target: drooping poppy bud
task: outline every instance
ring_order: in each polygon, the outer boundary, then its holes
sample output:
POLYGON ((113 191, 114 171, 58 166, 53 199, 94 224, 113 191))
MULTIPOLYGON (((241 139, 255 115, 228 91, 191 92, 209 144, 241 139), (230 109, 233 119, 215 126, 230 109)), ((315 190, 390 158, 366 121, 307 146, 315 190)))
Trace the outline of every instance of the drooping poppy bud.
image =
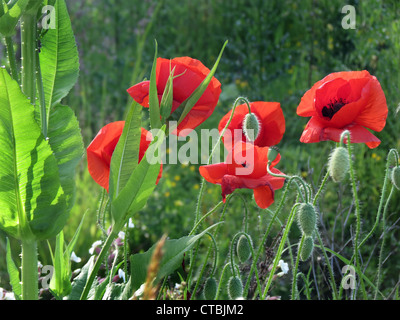
POLYGON ((349 155, 347 151, 344 147, 336 147, 331 154, 328 164, 328 171, 331 177, 334 182, 341 182, 345 179, 346 175, 349 170, 350 166, 350 162, 349 155))
POLYGON ((391 179, 394 186, 399 190, 400 190, 400 167, 396 167, 392 169, 391 179))
POLYGON ((300 206, 300 207, 297 214, 298 214, 297 218, 299 227, 302 233, 307 236, 312 236, 316 228, 316 214, 314 206, 309 203, 305 203, 300 206))
POLYGON ((203 292, 205 300, 215 300, 217 293, 217 283, 214 277, 211 277, 207 279, 204 286, 203 292))
POLYGON ((260 130, 260 124, 259 120, 255 114, 253 113, 249 113, 244 117, 243 124, 243 132, 246 137, 250 142, 254 142, 257 138, 259 134, 260 130))
POLYGON ((251 248, 252 244, 250 243, 245 235, 241 235, 237 243, 237 254, 239 261, 243 263, 247 261, 251 256, 251 248))
POLYGON ((308 260, 311 256, 314 248, 314 242, 313 237, 306 237, 303 242, 303 245, 300 252, 300 258, 303 262, 308 260))
POLYGON ((243 285, 241 279, 237 276, 233 276, 229 279, 228 284, 228 293, 229 297, 231 300, 235 300, 243 296, 243 285))

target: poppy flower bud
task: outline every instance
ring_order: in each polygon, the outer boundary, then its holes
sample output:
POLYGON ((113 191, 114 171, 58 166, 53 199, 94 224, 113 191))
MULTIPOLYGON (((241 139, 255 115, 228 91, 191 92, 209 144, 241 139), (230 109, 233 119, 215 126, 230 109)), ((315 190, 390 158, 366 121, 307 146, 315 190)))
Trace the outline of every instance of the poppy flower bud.
POLYGON ((207 279, 204 286, 203 292, 205 300, 215 300, 217 293, 217 283, 214 277, 211 277, 207 279))
POLYGON ((316 228, 316 214, 315 209, 312 205, 308 203, 303 203, 300 207, 298 211, 298 224, 301 231, 304 235, 308 236, 312 236, 316 228))
POLYGON ((248 239, 245 235, 241 235, 239 238, 237 245, 237 255, 239 259, 239 261, 243 263, 247 261, 251 256, 251 248, 252 244, 250 243, 249 243, 248 239))
POLYGON ((260 125, 259 121, 257 117, 254 113, 248 113, 245 117, 243 121, 243 131, 246 137, 249 141, 254 142, 258 136, 260 131, 260 125))
POLYGON ((279 154, 279 149, 276 147, 270 147, 268 150, 268 160, 269 162, 273 162, 277 157, 279 154))
POLYGON ((243 286, 242 282, 240 278, 236 276, 233 276, 229 279, 228 284, 228 293, 229 297, 231 300, 235 300, 243 296, 243 286))
POLYGON ((303 262, 308 260, 311 256, 314 248, 314 242, 313 237, 306 237, 303 242, 303 245, 300 252, 300 258, 303 262))
POLYGON ((400 167, 396 166, 396 167, 392 169, 391 179, 394 186, 399 190, 400 190, 400 167))
POLYGON ((339 182, 343 181, 346 175, 349 170, 350 164, 349 156, 347 150, 343 147, 337 147, 331 154, 328 165, 328 171, 334 182, 339 182))

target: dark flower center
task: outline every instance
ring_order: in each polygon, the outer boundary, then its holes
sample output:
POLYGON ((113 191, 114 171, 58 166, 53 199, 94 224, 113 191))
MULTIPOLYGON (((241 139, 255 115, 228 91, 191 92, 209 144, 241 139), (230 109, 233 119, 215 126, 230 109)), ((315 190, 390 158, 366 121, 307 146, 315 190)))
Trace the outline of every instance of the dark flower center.
POLYGON ((324 117, 328 117, 330 120, 344 105, 348 104, 347 103, 344 99, 340 98, 337 100, 335 99, 330 101, 327 105, 322 108, 322 114, 324 117))

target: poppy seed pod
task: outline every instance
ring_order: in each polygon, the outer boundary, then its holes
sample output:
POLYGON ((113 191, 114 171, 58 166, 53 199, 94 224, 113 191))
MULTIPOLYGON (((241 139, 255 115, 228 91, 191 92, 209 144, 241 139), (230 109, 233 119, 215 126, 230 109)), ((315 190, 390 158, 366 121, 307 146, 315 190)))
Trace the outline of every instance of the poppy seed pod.
POLYGON ((399 190, 400 190, 400 167, 396 167, 392 169, 391 179, 394 186, 399 190))
POLYGON ((232 276, 229 280, 228 285, 228 293, 229 297, 231 300, 235 300, 243 296, 243 286, 242 282, 240 278, 236 276, 232 276))
POLYGON ((300 207, 298 211, 298 224, 301 231, 304 235, 308 236, 312 236, 316 228, 316 214, 315 209, 312 205, 308 203, 303 203, 300 207))
POLYGON ((349 155, 347 151, 344 147, 337 147, 331 154, 328 164, 328 171, 331 177, 334 182, 341 182, 345 179, 346 175, 349 170, 350 166, 350 162, 349 155))
POLYGON ((239 259, 239 261, 243 263, 247 261, 251 256, 251 248, 252 244, 250 243, 249 243, 248 239, 245 235, 241 235, 237 243, 237 255, 239 259))
POLYGON ((254 142, 258 136, 260 131, 260 124, 259 120, 255 114, 253 113, 248 113, 245 117, 243 121, 243 132, 246 137, 249 141, 254 142))
POLYGON ((204 286, 203 292, 205 300, 215 300, 217 293, 217 283, 214 277, 211 277, 207 279, 204 286))
POLYGON ((300 258, 303 262, 307 260, 311 257, 314 247, 314 242, 313 237, 306 237, 303 242, 303 245, 300 252, 300 258))

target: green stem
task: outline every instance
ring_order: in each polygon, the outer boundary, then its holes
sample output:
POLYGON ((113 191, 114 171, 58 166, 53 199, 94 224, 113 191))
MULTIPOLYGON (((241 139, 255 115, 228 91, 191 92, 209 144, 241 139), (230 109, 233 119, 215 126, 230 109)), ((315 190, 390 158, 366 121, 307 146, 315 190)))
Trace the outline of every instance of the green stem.
POLYGON ((226 269, 230 266, 230 262, 228 262, 224 267, 221 273, 220 279, 218 283, 218 286, 215 300, 218 300, 219 296, 219 293, 221 289, 221 285, 223 280, 223 278, 225 274, 226 269))
MULTIPOLYGON (((388 185, 389 177, 389 168, 390 164, 388 160, 386 166, 386 171, 383 186, 379 205, 375 223, 372 229, 371 230, 359 244, 359 248, 364 245, 366 241, 370 238, 376 229, 379 223, 381 212, 382 212, 383 204, 386 194, 388 185)), ((390 155, 394 154, 396 165, 398 162, 398 155, 396 150, 395 149, 391 149, 388 154, 388 159, 392 156, 390 155)))
POLYGON ((295 183, 298 190, 299 194, 302 199, 303 202, 308 202, 308 189, 305 182, 298 176, 290 176, 282 174, 277 174, 273 173, 270 169, 270 163, 268 163, 267 167, 267 171, 269 175, 282 178, 289 179, 293 178, 294 183, 295 183), (296 180, 299 180, 303 187, 304 191, 305 197, 304 196, 299 185, 296 180))
POLYGON ((104 244, 100 253, 88 278, 83 291, 81 295, 80 300, 86 300, 96 275, 107 254, 110 247, 115 238, 118 236, 118 233, 121 228, 115 228, 115 226, 114 226, 111 231, 104 244))
POLYGON ((325 247, 322 240, 320 235, 318 231, 317 230, 316 234, 322 251, 325 259, 329 274, 330 274, 332 289, 333 298, 334 300, 338 300, 338 294, 335 280, 333 271, 326 252, 325 247))
POLYGON ((318 199, 321 194, 324 187, 328 179, 329 175, 329 172, 328 169, 321 184, 315 196, 313 201, 313 205, 315 206, 318 199))
POLYGON ((374 296, 374 300, 378 299, 377 298, 379 285, 380 281, 382 265, 383 256, 383 252, 385 243, 386 233, 386 214, 389 202, 393 194, 394 190, 394 186, 392 186, 390 193, 386 202, 382 218, 382 232, 383 230, 382 237, 382 241, 379 255, 378 266, 377 276, 375 293, 374 296))
POLYGON ((300 253, 301 253, 305 237, 305 235, 303 234, 298 248, 295 266, 292 272, 292 278, 293 276, 292 285, 292 295, 291 299, 293 300, 297 299, 298 292, 297 285, 297 272, 299 264, 300 258, 300 253))
POLYGON ((12 37, 5 37, 5 41, 8 58, 11 72, 12 78, 18 82, 18 75, 16 62, 15 58, 15 54, 13 44, 12 37))
MULTIPOLYGON (((351 146, 351 139, 349 131, 345 131, 342 135, 343 138, 347 134, 347 145, 349 157, 349 167, 353 193, 355 205, 356 223, 356 231, 354 243, 354 251, 355 263, 357 267, 361 270, 361 266, 359 254, 359 239, 361 231, 361 227, 360 208, 358 196, 355 176, 353 166, 351 146)), ((365 299, 367 298, 363 279, 360 277, 361 284, 363 293, 365 299)), ((354 298, 356 298, 356 290, 354 290, 354 298)))
MULTIPOLYGON (((200 284, 201 279, 204 272, 212 249, 211 246, 208 248, 208 252, 204 263, 197 281, 193 290, 192 299, 195 297, 195 293, 197 292, 197 289, 200 284)), ((200 241, 198 241, 195 250, 194 255, 191 261, 191 264, 188 277, 188 288, 190 283, 191 277, 193 273, 194 267, 194 261, 196 260, 199 248, 200 241)), ((228 195, 221 214, 219 221, 220 222, 222 221, 224 217, 230 200, 234 193, 233 193, 229 195, 228 195)), ((214 231, 213 235, 215 238, 215 236, 218 232, 220 224, 219 226, 218 224, 214 231)))
POLYGON ((269 234, 273 224, 274 223, 276 218, 280 212, 285 202, 286 197, 291 183, 294 179, 294 177, 291 177, 288 182, 285 188, 285 190, 281 199, 280 203, 275 211, 274 215, 273 215, 265 233, 264 234, 262 239, 258 247, 256 255, 253 259, 248 278, 247 279, 244 290, 244 298, 246 298, 248 293, 251 278, 253 273, 256 268, 256 264, 264 249, 264 245, 267 238, 269 234))
POLYGON ((300 204, 301 203, 296 203, 292 208, 288 218, 287 222, 278 250, 274 259, 274 262, 268 278, 267 283, 265 287, 264 292, 261 298, 263 300, 265 300, 267 294, 272 283, 273 278, 280 259, 281 259, 282 252, 283 250, 292 225, 295 219, 294 219, 296 212, 295 208, 296 209, 300 204))
POLYGON ((37 240, 22 240, 22 300, 38 300, 38 269, 37 246, 37 240))
POLYGON ((22 71, 21 76, 21 80, 22 90, 29 99, 31 104, 35 104, 36 96, 36 49, 37 41, 36 43, 37 26, 36 15, 24 14, 21 18, 21 69, 22 71))

